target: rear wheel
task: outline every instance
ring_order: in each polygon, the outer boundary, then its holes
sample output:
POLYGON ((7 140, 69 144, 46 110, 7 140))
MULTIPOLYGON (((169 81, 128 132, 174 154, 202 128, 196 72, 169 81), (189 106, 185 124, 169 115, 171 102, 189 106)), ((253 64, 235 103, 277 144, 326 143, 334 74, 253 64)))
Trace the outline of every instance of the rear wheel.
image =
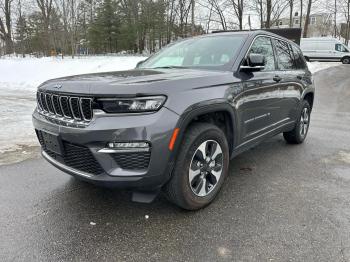
POLYGON ((300 113, 298 121, 294 129, 288 132, 284 132, 283 135, 285 139, 288 143, 294 144, 298 144, 303 143, 307 135, 309 127, 310 121, 310 117, 311 109, 310 104, 305 99, 303 102, 302 109, 300 113))
POLYGON ((350 64, 350 57, 343 57, 341 61, 343 64, 350 64))
POLYGON ((229 156, 228 144, 225 135, 221 129, 214 125, 206 123, 198 123, 191 126, 186 133, 178 155, 172 178, 164 188, 164 192, 170 201, 183 208, 189 210, 196 210, 204 207, 213 201, 219 191, 228 172, 229 156))

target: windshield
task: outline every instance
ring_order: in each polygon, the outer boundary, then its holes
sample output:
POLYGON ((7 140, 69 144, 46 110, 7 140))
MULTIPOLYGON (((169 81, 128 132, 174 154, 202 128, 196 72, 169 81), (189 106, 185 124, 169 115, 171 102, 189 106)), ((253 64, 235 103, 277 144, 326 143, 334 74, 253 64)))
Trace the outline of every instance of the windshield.
POLYGON ((139 66, 142 68, 158 68, 163 67, 168 68, 177 67, 175 68, 187 67, 202 67, 212 69, 219 69, 228 64, 233 58, 242 45, 244 38, 243 36, 229 35, 219 35, 217 36, 193 38, 181 41, 171 45, 163 49, 159 52, 152 56, 139 66))

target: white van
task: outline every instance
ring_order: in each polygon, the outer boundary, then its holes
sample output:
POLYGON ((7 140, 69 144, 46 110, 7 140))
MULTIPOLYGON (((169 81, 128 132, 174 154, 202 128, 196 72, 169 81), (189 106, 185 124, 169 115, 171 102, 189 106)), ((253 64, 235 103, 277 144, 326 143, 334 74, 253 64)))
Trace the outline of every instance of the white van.
POLYGON ((344 64, 350 64, 350 55, 349 48, 347 47, 338 40, 334 38, 328 38, 322 37, 320 38, 302 38, 300 46, 306 60, 311 61, 315 60, 320 61, 340 61, 344 64))

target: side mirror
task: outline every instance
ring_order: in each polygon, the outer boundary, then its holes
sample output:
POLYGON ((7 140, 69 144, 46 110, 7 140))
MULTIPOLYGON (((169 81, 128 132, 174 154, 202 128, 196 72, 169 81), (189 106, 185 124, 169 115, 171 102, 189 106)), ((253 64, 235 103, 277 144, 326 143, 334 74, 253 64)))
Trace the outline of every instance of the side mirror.
POLYGON ((246 65, 242 65, 240 68, 244 71, 260 71, 264 69, 265 68, 266 60, 264 55, 252 53, 248 55, 248 56, 246 59, 246 65))
POLYGON ((138 68, 147 60, 144 60, 140 61, 136 64, 136 68, 138 68))

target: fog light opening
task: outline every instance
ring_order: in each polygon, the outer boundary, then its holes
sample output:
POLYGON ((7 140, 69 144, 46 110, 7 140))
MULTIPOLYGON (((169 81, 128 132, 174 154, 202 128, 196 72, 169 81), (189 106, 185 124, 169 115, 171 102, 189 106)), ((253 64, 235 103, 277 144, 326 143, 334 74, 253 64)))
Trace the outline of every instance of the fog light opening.
POLYGON ((150 146, 148 142, 111 142, 109 143, 108 144, 108 148, 115 149, 119 149, 136 148, 150 148, 150 146))
POLYGON ((98 151, 101 153, 114 153, 133 152, 148 152, 151 150, 151 146, 149 142, 110 142, 107 144, 107 148, 105 148, 98 151))

